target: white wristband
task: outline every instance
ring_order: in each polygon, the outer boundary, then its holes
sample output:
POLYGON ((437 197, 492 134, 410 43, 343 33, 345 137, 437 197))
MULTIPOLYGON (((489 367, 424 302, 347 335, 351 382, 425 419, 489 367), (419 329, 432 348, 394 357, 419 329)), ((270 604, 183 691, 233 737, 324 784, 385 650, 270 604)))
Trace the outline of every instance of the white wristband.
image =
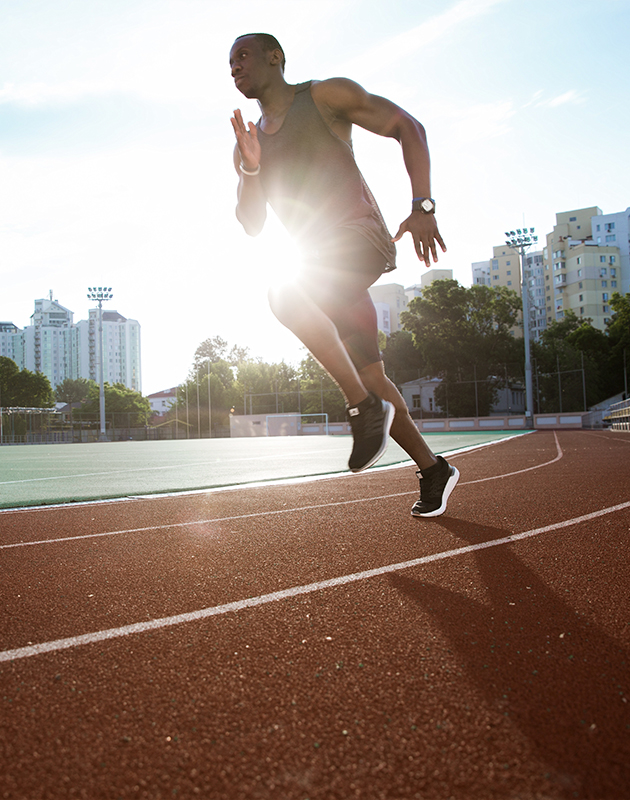
POLYGON ((259 174, 261 170, 260 162, 254 170, 247 170, 244 166, 242 162, 240 162, 239 166, 240 172, 247 176, 255 176, 259 174))

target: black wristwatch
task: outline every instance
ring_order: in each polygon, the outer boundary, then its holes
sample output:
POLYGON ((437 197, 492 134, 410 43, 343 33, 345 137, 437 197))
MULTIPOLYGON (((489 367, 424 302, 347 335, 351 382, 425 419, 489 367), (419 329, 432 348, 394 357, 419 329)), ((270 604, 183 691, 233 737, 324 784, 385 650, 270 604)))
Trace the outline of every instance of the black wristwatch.
POLYGON ((427 198, 419 197, 417 198, 413 198, 412 205, 412 211, 419 211, 425 214, 435 214, 435 201, 431 198, 427 198))

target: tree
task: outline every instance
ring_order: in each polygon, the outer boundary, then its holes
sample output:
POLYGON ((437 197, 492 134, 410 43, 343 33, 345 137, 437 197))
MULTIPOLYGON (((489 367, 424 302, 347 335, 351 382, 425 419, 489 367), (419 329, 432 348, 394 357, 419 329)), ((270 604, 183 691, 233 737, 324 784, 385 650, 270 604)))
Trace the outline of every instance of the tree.
POLYGON ((515 292, 504 287, 490 287, 475 285, 467 289, 454 280, 434 281, 423 293, 422 297, 415 298, 401 315, 404 329, 412 333, 414 346, 419 350, 421 361, 428 375, 441 378, 442 382, 436 390, 436 401, 450 416, 487 415, 496 400, 498 387, 507 383, 506 369, 523 362, 523 342, 515 339, 512 332, 522 303, 515 292))
MULTIPOLYGON (((145 425, 148 417, 151 413, 151 406, 149 400, 140 393, 120 383, 109 384, 105 381, 104 388, 106 414, 126 414, 131 415, 128 419, 129 426, 145 425)), ((80 412, 80 417, 95 417, 99 414, 100 402, 99 386, 95 382, 91 382, 87 399, 82 405, 80 412)))
POLYGON ((193 364, 193 370, 199 369, 201 365, 208 362, 213 363, 221 361, 225 361, 234 367, 248 359, 249 348, 234 345, 228 350, 229 346, 227 341, 218 336, 207 339, 198 346, 195 352, 193 364))
POLYGON ((301 414, 314 413, 327 413, 330 421, 343 421, 345 417, 345 400, 338 386, 313 356, 309 353, 300 365, 301 414))
POLYGON ((288 413, 298 412, 297 380, 298 374, 294 367, 283 362, 270 364, 258 359, 242 362, 238 367, 236 388, 240 402, 248 403, 247 411, 255 414, 288 413))
POLYGON ((616 393, 625 386, 627 379, 627 371, 630 366, 630 293, 623 295, 615 291, 612 296, 611 303, 614 313, 609 323, 607 332, 610 340, 611 348, 610 371, 615 377, 616 393))
POLYGON ((55 397, 58 402, 64 402, 69 404, 82 402, 88 398, 91 387, 98 385, 92 380, 83 378, 73 379, 67 378, 58 385, 55 390, 55 397))
POLYGON ((609 336, 593 326, 591 319, 578 317, 572 310, 567 310, 561 320, 551 322, 541 335, 540 342, 532 342, 532 355, 535 366, 534 377, 535 381, 534 392, 538 412, 583 411, 585 407, 584 387, 586 387, 586 408, 613 394, 609 365, 611 352, 609 336))
POLYGON ((415 345, 413 335, 407 330, 399 330, 390 335, 387 339, 383 354, 383 360, 386 373, 394 383, 399 384, 422 377, 426 374, 426 367, 420 349, 415 345))
POLYGON ((34 373, 26 369, 20 370, 15 362, 6 357, 0 357, 0 405, 4 407, 20 407, 49 408, 55 405, 54 395, 48 378, 41 372, 34 373))

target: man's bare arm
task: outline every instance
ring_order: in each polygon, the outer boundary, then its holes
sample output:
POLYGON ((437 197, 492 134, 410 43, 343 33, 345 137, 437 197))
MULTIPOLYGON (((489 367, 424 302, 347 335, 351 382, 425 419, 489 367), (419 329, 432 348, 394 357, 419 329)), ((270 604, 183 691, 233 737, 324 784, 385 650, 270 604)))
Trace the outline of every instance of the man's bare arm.
POLYGON ((238 201, 235 214, 247 233, 252 236, 258 235, 261 231, 266 220, 266 200, 259 177, 261 150, 255 125, 250 122, 246 128, 241 113, 237 108, 231 121, 236 137, 236 145, 234 151, 234 165, 239 178, 239 182, 237 191, 238 201), (257 174, 248 175, 248 171, 257 174))
MULTIPOLYGON (((411 181, 412 197, 431 197, 430 176, 430 160, 425 130, 419 121, 401 108, 385 98, 367 93, 359 84, 344 78, 336 78, 315 83, 312 88, 313 98, 334 131, 343 138, 350 139, 350 126, 354 124, 379 135, 394 138, 401 144, 405 165, 411 181)), ((446 248, 439 232, 434 215, 415 211, 402 222, 393 241, 398 241, 407 230, 411 233, 418 257, 430 267, 432 255, 434 262, 438 261, 436 241, 444 252, 446 248)))

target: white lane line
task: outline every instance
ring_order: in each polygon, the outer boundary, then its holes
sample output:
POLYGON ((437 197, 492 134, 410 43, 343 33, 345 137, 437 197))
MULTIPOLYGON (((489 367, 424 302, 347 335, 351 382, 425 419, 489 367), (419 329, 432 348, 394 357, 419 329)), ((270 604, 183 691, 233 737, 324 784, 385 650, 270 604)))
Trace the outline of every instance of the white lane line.
POLYGON ((267 594, 176 615, 51 641, 0 652, 0 662, 6 662, 66 649, 187 623, 280 601, 289 598, 312 593, 353 583, 426 564, 448 559, 476 551, 500 546, 583 523, 630 508, 630 501, 571 519, 528 531, 431 555, 305 585, 296 586, 267 594))
POLYGON ((506 473, 499 475, 475 480, 467 481, 459 485, 469 485, 482 482, 504 478, 524 473, 529 471, 536 470, 544 466, 547 466, 557 462, 563 457, 563 452, 560 446, 557 434, 554 430, 554 436, 556 445, 557 453, 556 457, 550 461, 543 464, 537 465, 519 470, 514 472, 506 473))
MULTIPOLYGON (((384 495, 312 505, 229 516, 138 528, 104 532, 44 540, 28 541, 0 545, 0 550, 57 543, 125 534, 180 528, 196 525, 213 524, 221 522, 306 511, 365 502, 369 502, 417 494, 417 490, 384 495)), ((471 481, 460 483, 459 486, 482 482, 515 475, 544 467, 557 462, 563 455, 557 436, 554 431, 557 453, 556 457, 550 461, 518 471, 471 481)))

